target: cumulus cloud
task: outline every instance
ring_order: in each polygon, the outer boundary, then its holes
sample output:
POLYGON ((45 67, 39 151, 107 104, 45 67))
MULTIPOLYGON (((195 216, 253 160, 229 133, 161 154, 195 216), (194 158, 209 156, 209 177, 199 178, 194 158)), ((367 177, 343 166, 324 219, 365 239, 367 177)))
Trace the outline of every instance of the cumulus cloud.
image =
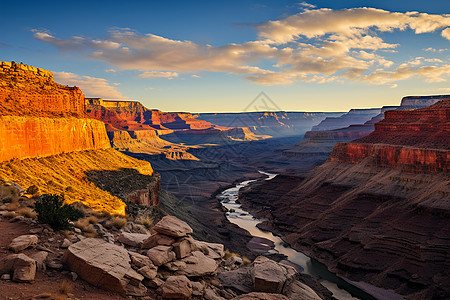
MULTIPOLYGON (((388 32, 409 30, 414 34, 437 32, 447 39, 450 34, 450 15, 440 15, 412 12, 401 13, 366 7, 336 10, 323 8, 319 10, 306 2, 298 4, 305 9, 301 12, 278 20, 265 22, 255 26, 259 39, 241 43, 233 43, 217 46, 185 40, 177 40, 152 34, 142 34, 128 28, 113 28, 105 39, 88 38, 77 36, 66 38, 58 38, 48 31, 34 30, 34 38, 55 46, 62 51, 78 50, 82 48, 90 52, 90 57, 94 59, 104 61, 125 70, 140 70, 140 78, 176 78, 181 73, 194 73, 202 71, 223 72, 240 75, 256 84, 288 84, 298 81, 314 82, 321 83, 343 79, 365 81, 376 84, 382 84, 417 76, 430 81, 439 81, 446 77, 448 70, 438 58, 417 58, 410 61, 394 61, 385 57, 386 53, 396 52, 400 49, 398 44, 385 41, 381 35, 388 32), (431 75, 427 70, 434 67, 437 74, 431 75), (409 73, 414 71, 420 72, 415 75, 409 73)), ((442 51, 433 48, 423 49, 430 52, 442 51)))
POLYGON ((115 87, 110 85, 106 79, 101 78, 97 78, 89 76, 81 76, 73 73, 67 72, 53 72, 56 82, 67 85, 72 86, 77 86, 81 88, 86 97, 98 97, 108 99, 126 99, 115 87))
POLYGON ((450 40, 450 28, 447 28, 443 30, 441 34, 442 36, 449 40, 450 40))

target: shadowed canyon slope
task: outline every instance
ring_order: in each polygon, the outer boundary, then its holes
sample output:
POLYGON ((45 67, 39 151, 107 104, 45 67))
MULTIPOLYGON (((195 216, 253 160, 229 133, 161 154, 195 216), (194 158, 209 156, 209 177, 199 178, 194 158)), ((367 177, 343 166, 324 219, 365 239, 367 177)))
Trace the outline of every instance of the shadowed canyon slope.
POLYGON ((450 267, 450 234, 449 173, 449 129, 450 119, 448 98, 424 109, 386 112, 386 118, 375 125, 375 131, 366 137, 347 143, 336 145, 328 161, 313 170, 303 178, 292 176, 279 176, 273 180, 246 190, 241 197, 245 207, 269 220, 260 226, 277 231, 291 245, 308 253, 327 264, 331 269, 352 280, 369 282, 375 285, 394 290, 413 299, 449 298, 450 277, 448 271, 450 267))
POLYGON ((140 191, 151 205, 157 202, 159 176, 154 173, 150 163, 132 158, 111 149, 104 122, 88 118, 85 112, 85 97, 78 87, 69 87, 54 83, 52 72, 22 64, 2 62, 0 72, 0 157, 1 167, 0 178, 7 181, 12 181, 24 187, 36 185, 45 193, 66 194, 67 203, 81 201, 96 210, 121 214, 125 214, 125 204, 122 200, 136 200, 136 193, 140 191), (141 182, 125 186, 115 194, 105 191, 104 187, 88 177, 101 170, 108 170, 115 173, 116 185, 130 176, 122 170, 132 170, 142 175, 141 182))

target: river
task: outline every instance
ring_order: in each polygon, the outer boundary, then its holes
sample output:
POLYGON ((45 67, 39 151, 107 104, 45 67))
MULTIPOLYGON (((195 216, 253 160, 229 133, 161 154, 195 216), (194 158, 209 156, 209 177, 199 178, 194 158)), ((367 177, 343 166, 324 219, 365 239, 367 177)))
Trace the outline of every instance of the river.
MULTIPOLYGON (((274 251, 287 256, 287 260, 303 268, 303 272, 310 275, 319 280, 320 283, 333 293, 334 298, 345 300, 352 299, 376 299, 359 288, 345 281, 329 271, 325 265, 290 247, 279 237, 274 235, 270 232, 259 229, 256 225, 264 220, 258 219, 254 217, 249 213, 241 208, 240 204, 236 202, 239 196, 239 190, 244 187, 259 179, 244 181, 231 188, 225 190, 217 196, 224 207, 229 210, 226 214, 229 221, 248 231, 252 236, 265 238, 274 242, 275 246, 274 251)), ((260 171, 260 173, 269 176, 264 180, 271 180, 278 174, 273 174, 260 171)))

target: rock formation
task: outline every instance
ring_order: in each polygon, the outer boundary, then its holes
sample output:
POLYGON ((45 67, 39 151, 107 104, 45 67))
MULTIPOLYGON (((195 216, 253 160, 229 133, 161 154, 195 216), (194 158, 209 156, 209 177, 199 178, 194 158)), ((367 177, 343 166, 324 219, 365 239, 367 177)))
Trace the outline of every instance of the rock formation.
POLYGON ((261 112, 225 113, 200 113, 193 115, 196 117, 221 126, 230 127, 247 127, 256 134, 261 135, 266 135, 274 137, 298 136, 301 135, 315 125, 319 123, 326 117, 333 117, 341 115, 341 113, 299 112, 286 112, 282 111, 268 112, 263 111, 261 112))
POLYGON ((421 108, 434 104, 445 96, 409 96, 402 99, 400 106, 383 106, 379 114, 374 115, 375 109, 365 110, 352 110, 338 118, 327 118, 320 124, 313 127, 311 131, 306 132, 304 138, 294 145, 283 151, 282 155, 286 157, 306 160, 310 159, 322 164, 331 152, 334 146, 338 143, 347 142, 367 136, 375 130, 375 124, 383 119, 386 112, 393 110, 405 110, 421 108), (348 127, 343 126, 352 123, 348 127), (341 125, 343 128, 336 128, 341 125))
MULTIPOLYGON (((42 191, 64 193, 68 202, 82 201, 92 208, 108 211, 112 213, 124 214, 125 204, 115 196, 142 204, 157 205, 160 186, 160 175, 153 176, 150 184, 147 178, 145 189, 131 190, 129 188, 123 189, 113 196, 102 193, 85 178, 96 172, 98 167, 105 164, 108 156, 110 165, 117 169, 133 168, 139 174, 150 177, 154 174, 149 163, 127 157, 111 149, 104 123, 87 117, 85 110, 85 98, 79 87, 68 87, 55 83, 51 72, 38 68, 12 62, 0 62, 0 147, 1 179, 14 181, 24 186, 37 185, 41 186, 42 191), (100 194, 104 201, 96 199, 100 194), (96 155, 90 151, 100 151, 96 155), (20 162, 13 159, 28 160, 20 162), (29 169, 25 169, 23 165, 28 165, 29 169)), ((112 171, 112 167, 104 167, 104 170, 112 171)))
POLYGON ((415 110, 396 110, 386 112, 383 120, 375 124, 375 131, 367 136, 349 143, 337 144, 330 156, 330 161, 348 162, 355 163, 372 156, 372 165, 384 167, 399 167, 408 172, 443 172, 448 171, 450 159, 450 97, 428 107, 415 110))
POLYGON ((275 179, 246 190, 240 197, 241 203, 260 217, 269 220, 262 226, 274 230, 293 246, 324 262, 334 271, 354 281, 365 281, 387 289, 393 289, 411 299, 449 298, 448 254, 450 250, 450 229, 448 219, 450 215, 448 178, 449 162, 449 101, 445 99, 429 107, 415 110, 388 111, 384 120, 375 124, 375 132, 365 137, 348 143, 336 144, 328 161, 310 172, 305 178, 278 175, 275 179))
POLYGON ((14 158, 23 158, 53 155, 73 151, 97 149, 105 149, 110 147, 103 124, 95 120, 87 119, 85 113, 84 95, 78 87, 67 87, 54 82, 52 73, 45 70, 21 64, 1 62, 2 66, 0 70, 0 161, 5 161, 14 158))

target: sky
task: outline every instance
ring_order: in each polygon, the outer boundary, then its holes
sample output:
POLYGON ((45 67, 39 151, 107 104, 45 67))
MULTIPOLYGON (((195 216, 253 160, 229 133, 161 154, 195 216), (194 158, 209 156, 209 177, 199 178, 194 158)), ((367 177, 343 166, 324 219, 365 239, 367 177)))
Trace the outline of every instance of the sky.
POLYGON ((168 111, 211 112, 237 112, 246 110, 249 104, 263 91, 270 98, 277 110, 296 111, 347 111, 352 108, 364 108, 398 105, 403 96, 416 95, 450 94, 450 0, 372 1, 335 0, 329 1, 193 1, 43 1, 8 1, 2 4, 2 17, 0 21, 0 60, 20 62, 53 71, 57 83, 79 86, 87 97, 100 97, 106 99, 138 100, 149 108, 168 111))

